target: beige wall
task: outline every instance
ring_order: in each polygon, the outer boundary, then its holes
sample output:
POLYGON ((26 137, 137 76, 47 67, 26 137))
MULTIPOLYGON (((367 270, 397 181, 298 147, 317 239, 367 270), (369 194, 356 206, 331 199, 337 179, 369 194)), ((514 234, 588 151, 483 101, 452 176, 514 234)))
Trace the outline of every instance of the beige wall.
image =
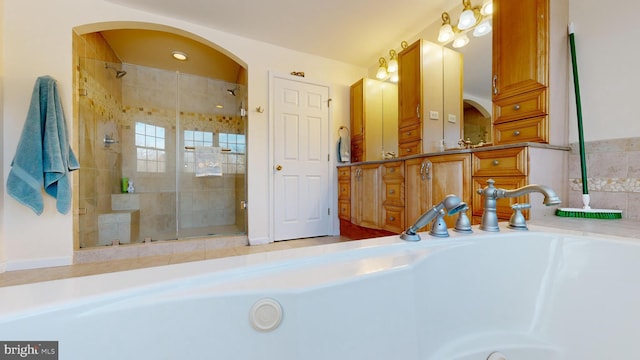
MULTIPOLYGON (((269 201, 270 185, 265 179, 270 172, 269 103, 269 72, 287 74, 293 71, 304 71, 308 79, 331 85, 332 104, 330 142, 334 144, 339 126, 348 124, 349 85, 366 74, 366 69, 274 46, 170 18, 133 10, 100 0, 67 0, 62 2, 39 2, 37 11, 32 11, 33 3, 20 1, 5 1, 2 11, 12 16, 3 18, 4 65, 3 76, 5 93, 3 99, 3 183, 6 179, 24 122, 34 82, 38 76, 47 74, 57 79, 65 112, 71 122, 73 89, 72 82, 72 29, 77 26, 102 22, 131 21, 166 25, 194 34, 227 53, 248 68, 249 100, 249 138, 247 171, 249 175, 248 233, 250 240, 257 242, 269 241, 271 231, 268 214, 272 211, 269 201), (254 111, 259 106, 268 109, 263 114, 254 111)), ((39 217, 12 198, 5 198, 2 207, 4 212, 0 245, 3 250, 2 267, 14 269, 70 264, 73 255, 72 226, 72 214, 62 215, 56 213, 54 199, 45 196, 45 212, 39 217)), ((337 214, 337 199, 332 199, 333 214, 337 214)), ((84 27, 85 32, 98 31, 99 27, 84 27)), ((334 221, 334 234, 338 231, 337 216, 334 221)), ((335 194, 335 185, 330 189, 335 194)))
MULTIPOLYGON (((288 73, 293 70, 304 71, 309 79, 319 79, 331 85, 333 101, 331 132, 333 142, 339 126, 348 124, 349 85, 367 74, 368 70, 255 41, 170 18, 133 10, 99 0, 39 1, 37 12, 30 1, 0 0, 0 14, 2 18, 0 59, 2 90, 1 138, 3 182, 4 186, 26 114, 33 84, 37 76, 47 74, 57 78, 67 116, 71 118, 72 88, 71 34, 73 27, 91 23, 117 21, 135 21, 168 25, 197 35, 224 49, 249 69, 249 127, 250 139, 248 171, 249 175, 249 237, 261 241, 269 239, 269 184, 262 179, 270 172, 269 151, 269 110, 268 85, 269 72, 288 73), (268 109, 263 114, 252 110, 259 106, 268 109)), ((640 3, 612 0, 605 5, 594 0, 571 0, 570 15, 576 25, 583 109, 585 117, 585 136, 588 141, 634 137, 640 137, 640 122, 635 117, 635 81, 640 78, 640 68, 635 63, 640 51, 634 44, 636 36, 627 24, 633 23, 633 15, 640 10, 640 3)), ((72 254, 72 216, 56 214, 54 200, 45 197, 45 213, 39 217, 3 193, 3 201, 0 210, 0 272, 8 263, 10 268, 48 266, 70 263, 72 254)), ((570 108, 570 141, 576 141, 575 108, 570 108)), ((398 44, 383 45, 379 54, 385 54, 398 44)), ((334 198, 334 214, 337 206, 334 198)))

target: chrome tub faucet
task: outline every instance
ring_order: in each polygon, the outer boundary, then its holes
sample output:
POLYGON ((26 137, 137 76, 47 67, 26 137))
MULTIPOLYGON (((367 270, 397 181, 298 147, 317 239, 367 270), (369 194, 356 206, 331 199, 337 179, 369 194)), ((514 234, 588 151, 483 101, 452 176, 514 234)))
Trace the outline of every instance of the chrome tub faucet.
POLYGON ((507 190, 495 187, 493 178, 486 181, 488 185, 483 189, 478 189, 476 192, 484 197, 484 209, 481 222, 480 229, 486 231, 499 232, 498 219, 496 211, 497 199, 502 198, 511 198, 520 196, 535 192, 543 194, 544 196, 543 204, 548 206, 561 204, 561 201, 557 195, 552 189, 545 185, 533 184, 527 185, 517 189, 511 190, 507 190))

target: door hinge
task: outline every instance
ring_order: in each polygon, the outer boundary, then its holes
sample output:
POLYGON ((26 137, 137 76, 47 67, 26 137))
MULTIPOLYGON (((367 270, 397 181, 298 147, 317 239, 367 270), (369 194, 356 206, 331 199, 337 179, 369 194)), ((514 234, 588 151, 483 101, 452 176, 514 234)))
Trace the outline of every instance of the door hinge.
POLYGON ((328 208, 328 215, 330 216, 331 215, 330 212, 330 208, 328 208))
POLYGON ((328 154, 327 157, 327 161, 330 162, 330 154, 328 154))

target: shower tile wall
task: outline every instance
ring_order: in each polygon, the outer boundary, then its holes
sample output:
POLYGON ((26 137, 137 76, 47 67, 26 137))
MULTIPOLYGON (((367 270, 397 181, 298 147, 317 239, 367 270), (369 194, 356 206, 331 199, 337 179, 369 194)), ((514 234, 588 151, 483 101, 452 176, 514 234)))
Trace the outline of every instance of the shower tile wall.
MULTIPOLYGON (((623 210, 623 218, 640 219, 640 138, 615 139, 590 142, 585 143, 588 182, 592 208, 623 210)), ((572 144, 572 150, 570 155, 569 176, 569 207, 582 207, 582 185, 580 165, 580 158, 577 144, 572 144)))

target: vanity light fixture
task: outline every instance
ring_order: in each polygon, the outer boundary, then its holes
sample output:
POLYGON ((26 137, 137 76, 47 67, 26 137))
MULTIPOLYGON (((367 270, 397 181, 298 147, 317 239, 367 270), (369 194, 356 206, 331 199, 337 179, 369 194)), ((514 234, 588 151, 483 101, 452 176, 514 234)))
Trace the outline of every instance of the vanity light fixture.
POLYGON ((379 67, 376 76, 377 79, 381 80, 385 79, 388 75, 387 70, 387 63, 385 58, 380 56, 379 61, 379 67))
POLYGON ((472 30, 475 37, 484 36, 492 31, 491 20, 493 9, 492 0, 484 0, 482 6, 473 7, 470 0, 462 0, 463 10, 460 16, 457 26, 452 26, 450 17, 447 12, 443 12, 441 16, 442 20, 442 25, 439 31, 438 40, 441 43, 447 43, 453 40, 453 47, 458 48, 464 46, 469 43, 469 39, 466 33, 472 30))
POLYGON ((172 54, 173 58, 180 61, 186 61, 188 58, 187 54, 183 52, 179 51, 173 51, 172 54))

